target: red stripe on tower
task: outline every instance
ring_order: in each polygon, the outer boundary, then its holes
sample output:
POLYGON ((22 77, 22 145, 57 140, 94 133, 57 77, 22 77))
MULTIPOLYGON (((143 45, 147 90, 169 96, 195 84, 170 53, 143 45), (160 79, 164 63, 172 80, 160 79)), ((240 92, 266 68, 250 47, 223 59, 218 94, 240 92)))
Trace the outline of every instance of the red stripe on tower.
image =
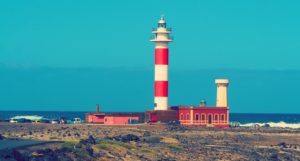
POLYGON ((168 81, 155 81, 155 86, 154 90, 155 92, 155 97, 168 97, 168 81))
POLYGON ((155 51, 155 64, 159 64, 168 65, 168 48, 156 48, 155 51))

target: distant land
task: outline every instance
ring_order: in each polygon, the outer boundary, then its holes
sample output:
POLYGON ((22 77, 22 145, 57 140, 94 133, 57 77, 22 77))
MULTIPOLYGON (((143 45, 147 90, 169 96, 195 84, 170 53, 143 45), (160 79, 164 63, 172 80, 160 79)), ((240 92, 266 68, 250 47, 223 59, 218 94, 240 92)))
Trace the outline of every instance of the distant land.
MULTIPOLYGON (((55 68, 45 67, 12 67, 0 66, 0 110, 7 110, 59 111, 94 111, 95 104, 99 102, 101 110, 108 111, 142 111, 153 108, 153 81, 154 73, 153 69, 115 68, 67 68, 59 67, 55 68)), ((183 71, 172 69, 172 65, 170 65, 169 81, 170 105, 198 105, 201 99, 206 99, 209 106, 215 104, 216 88, 214 82, 214 78, 229 78, 231 82, 229 88, 229 102, 231 113, 300 113, 300 109, 297 105, 297 101, 299 97, 300 86, 298 84, 300 81, 300 71, 296 70, 258 70, 212 69, 190 70, 183 71)))

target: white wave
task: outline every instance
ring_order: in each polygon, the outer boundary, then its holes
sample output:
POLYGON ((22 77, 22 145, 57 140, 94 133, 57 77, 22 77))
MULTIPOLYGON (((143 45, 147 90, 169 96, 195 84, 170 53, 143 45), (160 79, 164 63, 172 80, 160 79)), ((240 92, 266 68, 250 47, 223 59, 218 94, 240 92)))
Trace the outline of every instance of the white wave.
POLYGON ((30 115, 26 116, 15 116, 9 119, 18 119, 16 120, 21 119, 27 119, 33 121, 41 120, 46 119, 44 117, 36 115, 30 115))
POLYGON ((281 121, 279 122, 275 122, 259 123, 252 123, 240 124, 240 126, 249 127, 258 126, 256 125, 261 126, 265 126, 267 124, 271 126, 269 127, 273 127, 288 128, 294 128, 292 129, 300 128, 300 123, 288 123, 281 121))

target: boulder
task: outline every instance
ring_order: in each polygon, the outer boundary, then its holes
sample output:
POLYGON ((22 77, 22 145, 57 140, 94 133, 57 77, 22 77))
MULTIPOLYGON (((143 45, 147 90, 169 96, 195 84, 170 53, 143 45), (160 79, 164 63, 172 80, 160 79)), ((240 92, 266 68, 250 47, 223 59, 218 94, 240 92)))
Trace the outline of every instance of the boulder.
POLYGON ((93 156, 93 152, 94 152, 92 147, 89 143, 88 145, 87 143, 86 150, 90 156, 93 156))
POLYGON ((284 142, 282 142, 277 145, 282 148, 287 148, 287 144, 284 142))
POLYGON ((128 135, 122 135, 121 138, 122 140, 120 141, 124 142, 128 142, 132 141, 136 142, 140 141, 140 137, 139 137, 136 135, 130 134, 126 134, 128 135))
POLYGON ((151 136, 151 132, 149 131, 145 131, 143 135, 145 137, 151 136))
POLYGON ((86 141, 88 142, 86 143, 94 144, 92 145, 96 144, 96 140, 95 139, 91 134, 86 141))
POLYGON ((82 143, 79 143, 75 145, 75 148, 82 148, 82 143))
POLYGON ((21 154, 18 150, 13 150, 13 158, 16 160, 22 160, 20 161, 25 160, 29 159, 28 158, 28 156, 25 156, 21 154))
POLYGON ((79 136, 80 138, 80 134, 76 132, 74 135, 74 136, 78 138, 79 136))
POLYGON ((156 136, 151 136, 149 137, 143 137, 143 141, 147 143, 160 143, 161 138, 156 136))
POLYGON ((107 139, 119 141, 125 142, 129 142, 132 141, 137 142, 141 140, 139 136, 132 134, 128 134, 126 135, 120 135, 112 137, 108 137, 107 139))
POLYGON ((279 158, 278 159, 278 154, 274 153, 272 153, 269 158, 269 160, 278 160, 279 158))
POLYGON ((92 136, 91 135, 86 139, 82 139, 80 140, 80 144, 87 145, 88 144, 92 144, 92 145, 96 144, 96 139, 92 136))

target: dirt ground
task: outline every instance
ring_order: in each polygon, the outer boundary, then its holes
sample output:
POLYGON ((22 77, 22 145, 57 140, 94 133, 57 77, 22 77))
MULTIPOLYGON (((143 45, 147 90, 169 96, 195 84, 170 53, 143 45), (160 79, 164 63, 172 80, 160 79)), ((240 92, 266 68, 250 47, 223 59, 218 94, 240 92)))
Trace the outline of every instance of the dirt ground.
POLYGON ((255 128, 233 128, 223 129, 192 127, 185 127, 177 125, 130 125, 124 126, 90 125, 67 125, 35 124, 20 124, 0 123, 0 134, 7 138, 32 139, 47 141, 64 141, 61 143, 54 143, 43 145, 24 147, 20 149, 11 149, 12 156, 7 159, 16 160, 14 154, 18 154, 18 157, 29 156, 23 160, 48 160, 46 159, 57 160, 300 160, 300 129, 270 128, 265 127, 255 128), (56 159, 51 159, 52 155, 56 159), (129 138, 129 140, 124 139, 122 138, 129 138), (130 140, 133 136, 134 140, 130 140))

